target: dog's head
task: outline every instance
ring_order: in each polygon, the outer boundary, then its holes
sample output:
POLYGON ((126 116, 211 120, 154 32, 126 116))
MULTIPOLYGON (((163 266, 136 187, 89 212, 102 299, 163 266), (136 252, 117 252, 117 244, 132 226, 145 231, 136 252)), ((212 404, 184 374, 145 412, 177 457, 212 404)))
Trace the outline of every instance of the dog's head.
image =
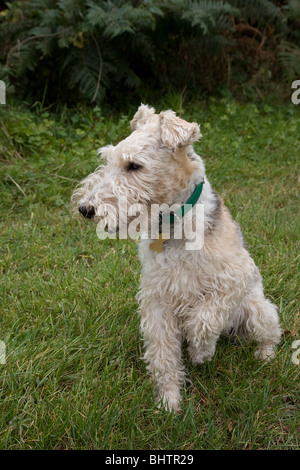
MULTIPOLYGON (((199 161, 189 157, 195 155, 191 145, 201 137, 200 128, 197 123, 190 123, 176 116, 175 112, 169 110, 156 114, 153 108, 142 104, 138 109, 131 122, 132 133, 125 139, 115 146, 109 145, 98 150, 102 158, 106 163, 86 178, 74 192, 72 198, 73 205, 84 217, 98 222, 103 216, 106 204, 115 208, 113 217, 118 225, 120 203, 126 199, 127 205, 139 204, 144 206, 147 212, 150 204, 172 204, 177 193, 186 187, 191 176, 195 171, 199 171, 199 161)), ((200 171, 204 171, 200 164, 200 171)))

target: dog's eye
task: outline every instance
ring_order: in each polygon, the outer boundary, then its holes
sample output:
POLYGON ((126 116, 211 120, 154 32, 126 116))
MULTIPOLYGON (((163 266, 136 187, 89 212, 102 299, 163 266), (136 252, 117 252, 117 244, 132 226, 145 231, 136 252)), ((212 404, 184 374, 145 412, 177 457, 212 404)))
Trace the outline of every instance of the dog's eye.
POLYGON ((130 162, 128 166, 127 165, 127 170, 130 171, 134 171, 138 170, 142 168, 142 165, 138 164, 139 163, 130 162))

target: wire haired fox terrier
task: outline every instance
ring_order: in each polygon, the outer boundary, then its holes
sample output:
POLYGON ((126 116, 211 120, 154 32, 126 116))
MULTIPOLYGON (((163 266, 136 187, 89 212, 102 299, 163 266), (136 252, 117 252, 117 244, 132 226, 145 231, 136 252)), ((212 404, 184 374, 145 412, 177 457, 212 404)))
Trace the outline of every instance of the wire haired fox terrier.
POLYGON ((219 335, 233 333, 247 340, 255 340, 258 345, 255 356, 264 360, 274 356, 275 346, 280 342, 281 332, 276 308, 264 295, 261 274, 246 249, 239 226, 232 218, 220 197, 212 188, 205 174, 204 164, 200 156, 195 153, 192 144, 201 137, 200 128, 197 123, 188 123, 170 110, 156 114, 154 109, 146 105, 141 105, 131 121, 132 134, 115 146, 111 145, 98 150, 107 163, 85 179, 73 193, 72 200, 74 208, 87 218, 99 223, 106 219, 104 229, 110 233, 110 216, 114 221, 114 229, 119 231, 122 224, 128 226, 135 219, 129 209, 120 216, 122 203, 125 199, 128 206, 138 205, 142 235, 139 244, 139 255, 142 267, 141 285, 138 295, 141 328, 145 349, 144 357, 149 371, 154 377, 158 405, 170 410, 179 410, 180 392, 185 376, 182 354, 182 341, 187 339, 189 356, 193 366, 212 359, 219 335), (157 229, 148 236, 153 216, 148 217, 152 206, 158 206, 159 219, 157 229), (184 231, 181 237, 175 237, 176 225, 179 221, 191 224, 187 235, 184 231), (199 231, 203 234, 194 248, 187 248, 191 232, 196 236, 199 231), (166 234, 162 228, 162 220, 168 220, 170 229, 166 234), (172 207, 175 203, 177 210, 162 211, 160 207, 172 207), (197 220, 200 213, 201 225, 197 220))

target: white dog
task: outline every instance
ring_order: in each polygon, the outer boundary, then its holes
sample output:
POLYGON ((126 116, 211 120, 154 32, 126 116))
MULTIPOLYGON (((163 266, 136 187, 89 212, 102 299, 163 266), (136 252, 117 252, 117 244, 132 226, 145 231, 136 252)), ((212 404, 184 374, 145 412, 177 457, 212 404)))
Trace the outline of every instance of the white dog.
MULTIPOLYGON (((74 206, 85 217, 98 222, 104 218, 103 207, 114 207, 115 226, 120 225, 120 202, 125 196, 128 204, 139 204, 146 208, 147 215, 152 205, 169 205, 177 204, 180 210, 166 216, 172 226, 168 235, 161 234, 161 223, 158 229, 158 239, 140 238, 139 253, 142 266, 142 277, 138 300, 140 305, 141 327, 145 349, 144 356, 148 369, 154 377, 159 405, 171 410, 179 410, 180 392, 185 376, 182 358, 182 341, 187 339, 190 361, 196 365, 212 359, 219 336, 223 333, 233 333, 248 340, 256 340, 258 347, 255 354, 257 358, 266 359, 274 356, 275 345, 279 343, 281 334, 276 307, 264 297, 262 279, 258 269, 246 249, 240 229, 207 179, 202 159, 194 152, 192 144, 201 137, 199 124, 189 123, 178 117, 170 110, 156 114, 154 109, 142 104, 131 122, 133 132, 116 146, 103 147, 100 151, 107 164, 88 176, 74 192, 72 199, 74 206), (197 232, 197 210, 201 207, 204 212, 203 228, 204 238, 196 249, 187 249, 188 238, 184 233, 180 240, 174 236, 176 221, 180 219, 190 223, 193 230, 197 232), (188 201, 190 210, 183 209, 188 201)), ((128 212, 125 222, 129 224, 133 217, 128 212)))

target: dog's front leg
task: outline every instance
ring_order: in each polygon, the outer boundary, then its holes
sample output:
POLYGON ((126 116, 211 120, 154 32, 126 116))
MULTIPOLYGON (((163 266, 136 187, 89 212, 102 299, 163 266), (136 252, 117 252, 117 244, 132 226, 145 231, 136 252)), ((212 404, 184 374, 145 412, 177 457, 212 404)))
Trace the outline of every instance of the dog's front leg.
POLYGON ((183 324, 183 328, 185 332, 188 343, 188 351, 190 359, 193 365, 201 364, 206 361, 210 361, 214 355, 217 341, 223 330, 224 326, 224 321, 227 316, 227 312, 222 309, 219 309, 208 302, 204 302, 201 306, 197 306, 188 310, 184 318, 183 324))
POLYGON ((140 314, 141 312, 141 331, 143 336, 145 349, 144 358, 147 364, 147 369, 153 376, 155 380, 156 394, 156 398, 159 407, 163 406, 166 410, 179 410, 180 392, 181 385, 184 381, 184 368, 182 362, 182 353, 181 349, 182 343, 182 334, 178 320, 174 314, 163 308, 163 301, 148 299, 141 303, 140 314))

